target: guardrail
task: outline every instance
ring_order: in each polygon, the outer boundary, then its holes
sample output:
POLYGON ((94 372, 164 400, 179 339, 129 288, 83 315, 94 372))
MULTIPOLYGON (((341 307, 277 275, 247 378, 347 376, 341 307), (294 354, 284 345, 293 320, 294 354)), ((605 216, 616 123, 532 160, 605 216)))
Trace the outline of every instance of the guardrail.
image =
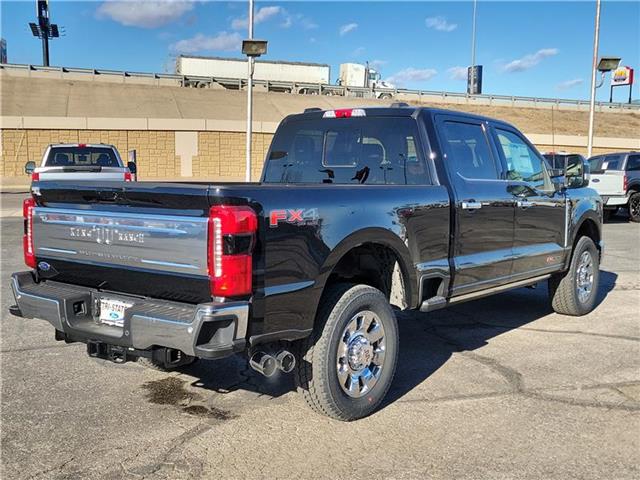
MULTIPOLYGON (((470 95, 466 93, 443 91, 404 89, 392 89, 359 87, 293 82, 254 80, 254 85, 272 91, 300 94, 317 94, 364 98, 399 98, 408 100, 452 102, 474 104, 519 106, 581 110, 589 108, 589 101, 555 98, 514 96, 490 94, 470 95)), ((163 73, 154 73, 68 67, 48 67, 23 64, 0 64, 0 70, 26 71, 29 75, 33 72, 59 74, 61 79, 73 74, 83 74, 115 80, 121 80, 125 84, 129 78, 131 82, 148 80, 150 84, 160 85, 173 84, 178 86, 198 88, 208 88, 243 89, 246 85, 246 79, 184 75, 163 73)), ((603 102, 599 101, 595 104, 599 111, 611 110, 626 111, 640 111, 640 103, 603 102)))

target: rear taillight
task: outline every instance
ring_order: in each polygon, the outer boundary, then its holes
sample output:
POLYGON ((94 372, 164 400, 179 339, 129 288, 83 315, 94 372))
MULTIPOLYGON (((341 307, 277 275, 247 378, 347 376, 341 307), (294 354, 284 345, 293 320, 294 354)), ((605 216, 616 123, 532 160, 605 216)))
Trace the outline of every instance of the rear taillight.
POLYGON ((219 297, 230 297, 247 295, 252 292, 252 254, 257 228, 257 216, 251 208, 244 206, 214 206, 210 208, 208 231, 208 269, 212 296, 219 297))
POLYGON ((627 192, 628 188, 628 178, 626 174, 624 174, 623 181, 623 191, 626 192, 627 192))
POLYGON ((31 178, 32 182, 35 182, 40 180, 40 176, 38 172, 34 172, 31 174, 31 178))
POLYGON ((125 182, 129 182, 133 181, 133 177, 132 173, 128 172, 125 172, 124 175, 124 180, 125 182))
POLYGON ((26 265, 32 268, 36 268, 36 260, 33 242, 33 212, 36 204, 33 198, 24 199, 23 206, 24 232, 23 239, 23 244, 24 260, 26 265))

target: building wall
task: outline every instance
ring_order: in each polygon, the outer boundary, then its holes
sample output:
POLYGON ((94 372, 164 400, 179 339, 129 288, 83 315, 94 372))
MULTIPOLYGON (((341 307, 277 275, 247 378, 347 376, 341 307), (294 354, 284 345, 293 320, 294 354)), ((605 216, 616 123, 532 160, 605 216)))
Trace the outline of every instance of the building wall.
MULTIPOLYGON (((29 179, 24 173, 24 165, 29 159, 39 162, 46 146, 52 143, 106 143, 115 145, 126 163, 129 150, 136 149, 139 180, 242 181, 245 176, 245 135, 242 131, 144 130, 128 130, 6 128, 0 131, 0 160, 3 186, 28 185, 29 179)), ((556 135, 552 141, 550 135, 530 133, 529 137, 541 151, 562 150, 586 154, 586 138, 578 136, 564 136, 556 135)), ((252 134, 252 180, 259 180, 266 152, 273 137, 272 129, 252 134)), ((640 139, 620 139, 603 137, 594 139, 594 153, 638 149, 640 139)))
MULTIPOLYGON (((182 149, 186 149, 188 159, 176 151, 176 146, 180 144, 175 131, 115 130, 38 130, 4 129, 0 131, 0 156, 2 183, 6 185, 28 183, 28 178, 24 173, 24 165, 29 159, 39 163, 46 146, 52 143, 106 143, 115 145, 126 163, 129 150, 136 150, 137 156, 138 173, 141 180, 163 179, 202 180, 225 180, 230 181, 243 180, 245 176, 245 134, 240 132, 221 132, 213 131, 193 132, 194 145, 181 145, 182 149), (182 162, 188 162, 186 173, 182 162)), ((252 139, 252 180, 260 179, 264 158, 273 135, 269 133, 254 133, 252 139)))

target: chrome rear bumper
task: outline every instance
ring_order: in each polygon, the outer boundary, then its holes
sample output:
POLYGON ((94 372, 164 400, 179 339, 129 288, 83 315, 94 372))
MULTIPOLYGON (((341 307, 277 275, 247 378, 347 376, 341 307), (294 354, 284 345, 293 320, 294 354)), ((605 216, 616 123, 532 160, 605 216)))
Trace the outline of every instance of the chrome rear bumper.
POLYGON ((245 349, 250 302, 208 303, 196 305, 130 296, 116 293, 105 293, 94 289, 51 281, 36 282, 31 271, 25 271, 12 274, 12 287, 18 310, 11 312, 22 317, 44 319, 70 339, 83 342, 96 341, 141 350, 163 347, 179 350, 189 355, 204 358, 220 358, 245 349), (123 326, 119 327, 99 323, 96 310, 102 296, 132 304, 126 311, 123 326))

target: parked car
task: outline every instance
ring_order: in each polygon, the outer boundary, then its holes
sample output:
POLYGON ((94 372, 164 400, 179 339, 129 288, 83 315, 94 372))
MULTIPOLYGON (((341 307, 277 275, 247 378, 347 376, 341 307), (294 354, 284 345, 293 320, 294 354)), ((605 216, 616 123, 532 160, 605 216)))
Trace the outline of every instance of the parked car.
POLYGON ((130 161, 126 167, 115 146, 104 144, 53 144, 46 147, 39 168, 34 161, 27 162, 25 166, 25 173, 31 175, 32 181, 51 180, 65 180, 76 181, 83 180, 106 181, 131 181, 135 179, 136 171, 136 164, 130 161))
POLYGON ((47 320, 55 329, 56 340, 87 343, 88 355, 120 362, 139 360, 160 369, 173 369, 199 358, 216 359, 236 353, 246 354, 252 367, 265 375, 294 371, 297 385, 310 406, 321 413, 340 420, 354 420, 372 413, 381 403, 393 380, 400 348, 397 321, 391 306, 427 312, 512 289, 547 281, 552 309, 565 315, 584 315, 595 307, 599 281, 599 264, 603 249, 601 229, 602 201, 589 187, 584 168, 578 178, 553 177, 542 156, 520 131, 505 122, 454 111, 400 106, 388 108, 310 110, 284 118, 273 138, 260 183, 115 183, 37 181, 32 184, 33 196, 24 202, 24 257, 29 270, 14 273, 11 282, 17 304, 9 308, 14 315, 47 320))
POLYGON ((640 222, 640 152, 629 151, 605 154, 589 158, 592 186, 603 197, 605 218, 609 217, 622 207, 628 207, 630 220, 634 222, 640 222))

